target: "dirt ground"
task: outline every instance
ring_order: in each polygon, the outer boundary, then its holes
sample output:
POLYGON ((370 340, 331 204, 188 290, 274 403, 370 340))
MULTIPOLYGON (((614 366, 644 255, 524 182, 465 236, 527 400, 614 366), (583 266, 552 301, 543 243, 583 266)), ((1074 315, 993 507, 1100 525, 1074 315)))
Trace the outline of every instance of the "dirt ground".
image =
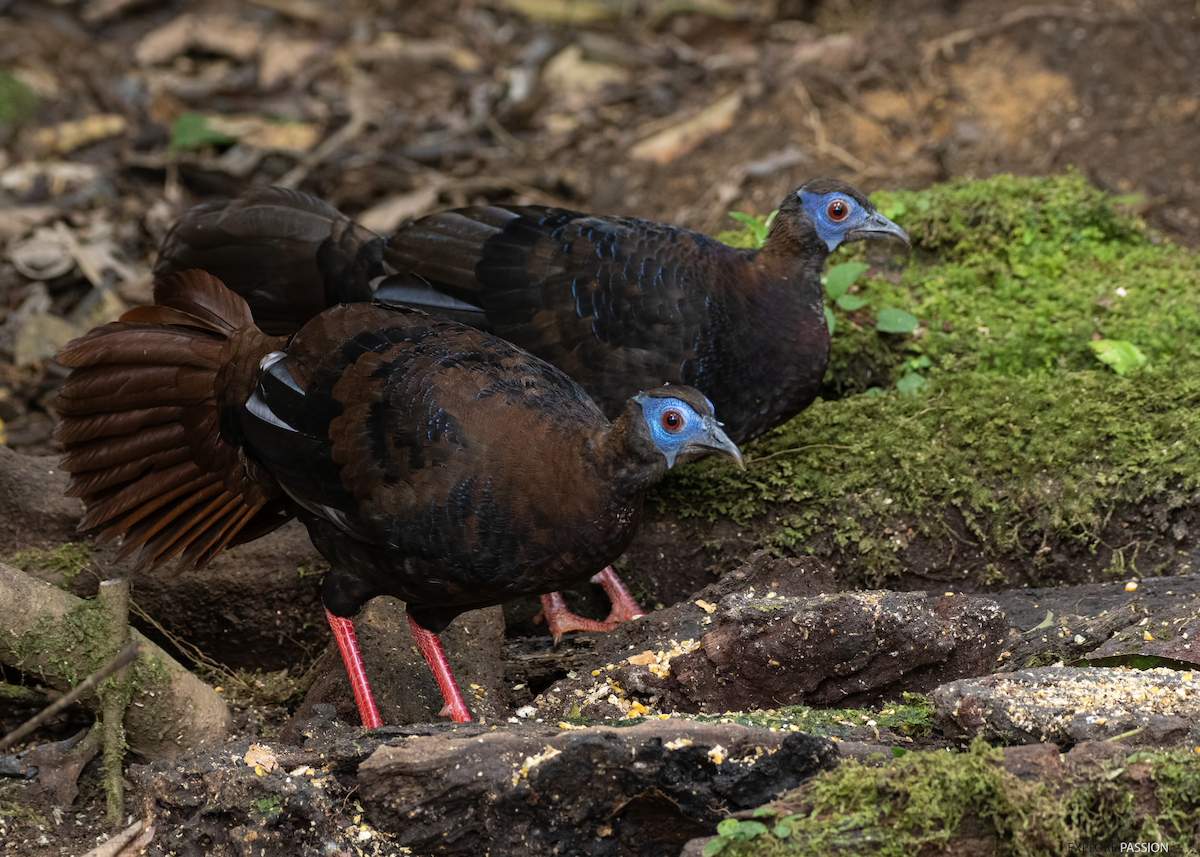
MULTIPOLYGON (((8 447, 30 455, 53 455, 54 393, 64 373, 50 358, 57 344, 147 298, 155 245, 177 214, 201 200, 235 194, 253 184, 282 183, 316 194, 381 232, 427 211, 485 201, 549 204, 663 220, 710 233, 733 227, 728 210, 764 214, 809 177, 837 176, 871 192, 1004 172, 1037 175, 1078 167, 1095 185, 1123 197, 1166 240, 1200 246, 1200 3, 1189 0, 1104 0, 1043 4, 1006 0, 796 0, 663 3, 604 0, 457 0, 453 3, 292 0, 209 2, 0 0, 0 373, 0 424, 8 447)), ((82 853, 101 820, 94 789, 78 802, 78 836, 46 840, 27 822, 3 834, 5 854, 82 853)), ((326 638, 317 626, 308 637, 284 642, 263 667, 303 671, 326 638)), ((239 725, 246 735, 285 718, 285 706, 243 712, 239 725)), ((210 658, 237 660, 239 646, 221 644, 224 628, 195 637, 210 658)), ((213 593, 187 593, 165 624, 187 625, 187 606, 213 593)), ((0 556, 29 546, 23 534, 6 525, 0 556)), ((226 621, 263 625, 244 608, 229 607, 226 621)), ((272 646, 269 633, 232 666, 253 667, 252 651, 272 646)), ((294 574, 298 560, 291 554, 279 562, 294 574)), ((287 604, 254 604, 264 615, 287 604)))

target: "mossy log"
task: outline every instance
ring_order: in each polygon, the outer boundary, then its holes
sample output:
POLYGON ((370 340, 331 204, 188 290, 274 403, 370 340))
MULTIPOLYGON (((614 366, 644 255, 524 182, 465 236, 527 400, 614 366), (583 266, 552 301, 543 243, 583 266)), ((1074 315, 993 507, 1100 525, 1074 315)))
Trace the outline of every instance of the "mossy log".
MULTIPOLYGON (((59 690, 68 690, 104 664, 110 653, 103 609, 94 601, 85 601, 0 562, 0 662, 36 675, 59 690)), ((139 641, 142 653, 127 669, 127 680, 132 684, 130 704, 125 714, 124 725, 129 752, 145 762, 171 758, 198 744, 223 739, 230 726, 230 713, 219 695, 136 630, 130 628, 130 638, 139 641)), ((98 712, 101 701, 94 693, 82 701, 90 708, 98 712)))

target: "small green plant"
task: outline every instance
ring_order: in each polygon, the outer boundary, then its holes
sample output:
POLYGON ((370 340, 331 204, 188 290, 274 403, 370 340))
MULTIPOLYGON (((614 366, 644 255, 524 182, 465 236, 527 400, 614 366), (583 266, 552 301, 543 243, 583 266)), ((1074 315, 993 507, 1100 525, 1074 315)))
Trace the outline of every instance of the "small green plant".
MULTIPOLYGON (((714 857, 722 852, 730 844, 747 842, 767 832, 767 826, 761 822, 753 820, 741 820, 730 818, 719 823, 717 828, 718 836, 707 843, 702 850, 703 857, 714 857)), ((760 812, 763 808, 755 812, 760 812)))
POLYGON ((1088 342, 1088 346, 1100 361, 1114 370, 1117 374, 1124 375, 1146 364, 1148 358, 1132 341, 1101 339, 1088 342))
POLYGON ((0 71, 0 122, 14 122, 23 119, 32 114, 37 104, 38 98, 29 87, 10 72, 6 71, 0 71))
POLYGON ((179 115, 171 126, 170 147, 174 149, 198 149, 206 146, 229 144, 235 142, 235 138, 224 132, 211 127, 208 117, 198 113, 185 112, 179 115))

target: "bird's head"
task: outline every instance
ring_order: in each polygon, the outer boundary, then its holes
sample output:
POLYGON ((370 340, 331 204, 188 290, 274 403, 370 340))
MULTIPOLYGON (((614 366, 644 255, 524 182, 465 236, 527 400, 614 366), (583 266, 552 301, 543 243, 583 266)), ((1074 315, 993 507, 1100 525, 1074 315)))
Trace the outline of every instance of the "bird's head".
POLYGON ((684 386, 665 386, 636 394, 632 401, 639 405, 650 439, 655 447, 666 459, 668 468, 673 467, 677 460, 691 460, 711 453, 730 459, 744 469, 745 465, 740 450, 726 434, 714 416, 712 403, 696 389, 684 386))
POLYGON ((853 241, 868 238, 882 238, 895 241, 911 246, 910 238, 902 228, 875 210, 867 198, 853 186, 837 180, 818 179, 809 182, 794 193, 800 207, 812 222, 819 236, 826 244, 831 252, 844 241, 853 241))

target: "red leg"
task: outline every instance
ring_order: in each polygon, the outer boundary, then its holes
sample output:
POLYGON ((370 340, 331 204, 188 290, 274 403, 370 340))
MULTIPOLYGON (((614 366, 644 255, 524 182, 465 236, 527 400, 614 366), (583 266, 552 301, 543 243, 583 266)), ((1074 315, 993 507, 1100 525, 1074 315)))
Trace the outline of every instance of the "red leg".
POLYGON ((445 702, 445 707, 440 711, 441 716, 450 716, 454 722, 471 722, 471 717, 455 683, 437 635, 421 627, 409 616, 410 629, 420 651, 428 663, 445 702))
POLYGON ((644 616, 645 613, 623 584, 610 565, 590 580, 601 585, 610 599, 612 606, 611 612, 605 621, 615 624, 644 616))
POLYGON ((593 582, 598 583, 604 588, 612 603, 612 609, 607 619, 603 621, 588 619, 569 612, 559 592, 553 592, 541 596, 543 610, 539 617, 544 616, 556 645, 560 642, 564 631, 611 631, 622 622, 645 614, 625 588, 610 566, 592 578, 593 582))
POLYGON ((347 672, 364 727, 375 728, 382 725, 367 679, 356 640, 352 620, 335 616, 326 609, 326 614, 347 672))

